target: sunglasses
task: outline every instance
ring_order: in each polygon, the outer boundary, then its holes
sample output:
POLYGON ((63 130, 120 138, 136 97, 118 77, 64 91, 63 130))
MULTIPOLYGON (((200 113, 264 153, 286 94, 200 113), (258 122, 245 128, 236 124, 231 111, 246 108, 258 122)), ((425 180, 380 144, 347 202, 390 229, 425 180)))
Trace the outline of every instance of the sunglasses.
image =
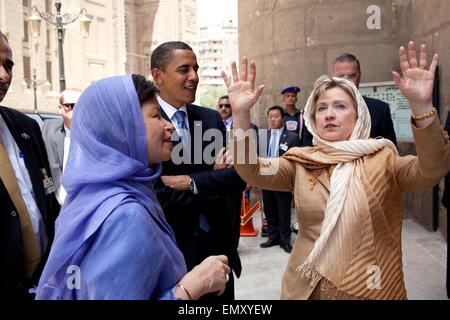
POLYGON ((62 105, 67 109, 72 110, 74 108, 75 104, 76 103, 63 103, 62 105))
POLYGON ((222 104, 218 105, 219 110, 220 109, 225 108, 229 109, 227 108, 231 108, 231 105, 229 104, 222 104))

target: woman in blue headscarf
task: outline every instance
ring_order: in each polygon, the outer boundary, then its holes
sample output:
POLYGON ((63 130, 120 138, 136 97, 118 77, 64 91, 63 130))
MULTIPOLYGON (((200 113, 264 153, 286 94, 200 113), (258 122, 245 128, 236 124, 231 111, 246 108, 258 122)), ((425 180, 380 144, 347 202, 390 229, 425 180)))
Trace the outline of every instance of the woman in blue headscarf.
POLYGON ((211 256, 188 273, 183 256, 177 247, 172 229, 166 221, 151 184, 161 173, 161 162, 170 159, 172 146, 171 137, 173 126, 161 117, 160 109, 155 96, 157 89, 142 76, 133 75, 107 78, 96 82, 87 88, 81 96, 74 109, 69 155, 62 180, 64 186, 68 193, 67 200, 57 221, 55 239, 36 292, 36 299, 195 299, 209 292, 223 293, 230 269, 225 256, 211 256))

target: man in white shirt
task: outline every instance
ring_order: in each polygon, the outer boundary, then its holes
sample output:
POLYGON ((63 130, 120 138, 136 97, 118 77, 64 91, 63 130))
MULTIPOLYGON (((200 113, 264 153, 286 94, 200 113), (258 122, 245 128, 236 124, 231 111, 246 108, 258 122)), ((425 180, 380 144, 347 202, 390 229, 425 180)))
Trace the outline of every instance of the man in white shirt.
MULTIPOLYGON (((260 245, 261 249, 279 245, 285 252, 290 253, 292 249, 291 242, 291 227, 290 229, 292 194, 289 192, 283 192, 263 190, 263 197, 264 211, 268 225, 268 240, 260 245)), ((268 140, 269 142, 267 152, 268 157, 273 158, 282 156, 286 151, 292 147, 296 147, 300 146, 300 140, 299 135, 284 128, 284 118, 285 114, 283 108, 279 106, 273 106, 269 108, 267 115, 268 117, 268 140)))
POLYGON ((44 121, 42 132, 48 155, 50 167, 54 183, 56 187, 56 197, 60 205, 62 206, 65 200, 67 194, 61 183, 61 178, 68 155, 70 144, 70 132, 73 110, 78 99, 81 94, 81 90, 77 89, 66 89, 60 94, 59 101, 58 112, 62 115, 63 119, 51 119, 44 121))
MULTIPOLYGON (((160 90, 158 101, 161 107, 161 116, 171 122, 175 128, 173 135, 178 135, 174 142, 171 159, 162 163, 161 180, 156 183, 155 190, 166 217, 173 230, 179 247, 185 257, 187 268, 191 269, 209 255, 223 254, 227 256, 229 264, 236 276, 240 276, 241 264, 237 249, 233 241, 232 232, 224 202, 224 197, 233 194, 241 194, 246 185, 233 168, 217 168, 213 160, 218 156, 213 146, 224 147, 225 127, 218 113, 214 110, 192 104, 194 101, 199 80, 197 58, 191 47, 183 42, 175 41, 161 44, 151 54, 151 74, 160 90), (212 132, 219 133, 220 137, 209 139, 202 139, 212 132)), ((225 292, 221 296, 207 295, 201 299, 223 301, 234 299, 234 277, 230 273, 225 292)))

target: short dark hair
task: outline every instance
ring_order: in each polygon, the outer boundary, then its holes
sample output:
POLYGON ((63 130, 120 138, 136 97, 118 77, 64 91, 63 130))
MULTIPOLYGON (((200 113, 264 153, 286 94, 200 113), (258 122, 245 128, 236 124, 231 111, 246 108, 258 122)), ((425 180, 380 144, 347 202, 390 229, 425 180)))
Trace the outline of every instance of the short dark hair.
POLYGON ((157 88, 151 81, 147 80, 144 76, 137 74, 132 74, 132 79, 138 96, 139 102, 141 106, 146 102, 150 100, 155 97, 158 92, 157 88))
POLYGON ((179 41, 169 41, 171 42, 166 42, 160 45, 152 52, 151 57, 151 69, 156 68, 164 71, 168 64, 169 64, 172 57, 173 51, 178 50, 188 50, 193 51, 193 49, 187 44, 183 42, 179 41))
POLYGON ((278 110, 283 118, 285 116, 285 112, 283 108, 282 107, 278 105, 273 105, 275 106, 270 107, 267 112, 267 116, 269 115, 270 111, 274 110, 278 110))
POLYGON ((218 99, 220 100, 224 99, 228 99, 229 101, 229 96, 227 95, 223 95, 225 96, 222 96, 218 99))
POLYGON ((361 72, 360 65, 360 63, 358 59, 354 55, 349 53, 345 53, 336 58, 333 64, 333 65, 338 62, 356 62, 357 64, 358 72, 361 72))

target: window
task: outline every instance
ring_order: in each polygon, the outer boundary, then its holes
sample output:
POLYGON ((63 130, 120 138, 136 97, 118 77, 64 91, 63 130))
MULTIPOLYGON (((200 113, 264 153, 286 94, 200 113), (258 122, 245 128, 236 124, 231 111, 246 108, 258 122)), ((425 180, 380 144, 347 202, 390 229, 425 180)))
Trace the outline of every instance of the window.
POLYGON ((50 61, 46 61, 46 71, 47 79, 52 85, 52 62, 50 61))
POLYGON ((23 56, 23 65, 24 75, 24 79, 27 83, 27 88, 30 88, 31 82, 31 61, 30 57, 27 56, 23 56))
POLYGON ((48 28, 46 31, 46 42, 47 40, 46 44, 46 48, 49 49, 50 49, 50 31, 48 28))
POLYGON ((24 36, 23 41, 25 42, 29 42, 29 35, 28 28, 28 24, 26 20, 23 21, 24 31, 24 36))

